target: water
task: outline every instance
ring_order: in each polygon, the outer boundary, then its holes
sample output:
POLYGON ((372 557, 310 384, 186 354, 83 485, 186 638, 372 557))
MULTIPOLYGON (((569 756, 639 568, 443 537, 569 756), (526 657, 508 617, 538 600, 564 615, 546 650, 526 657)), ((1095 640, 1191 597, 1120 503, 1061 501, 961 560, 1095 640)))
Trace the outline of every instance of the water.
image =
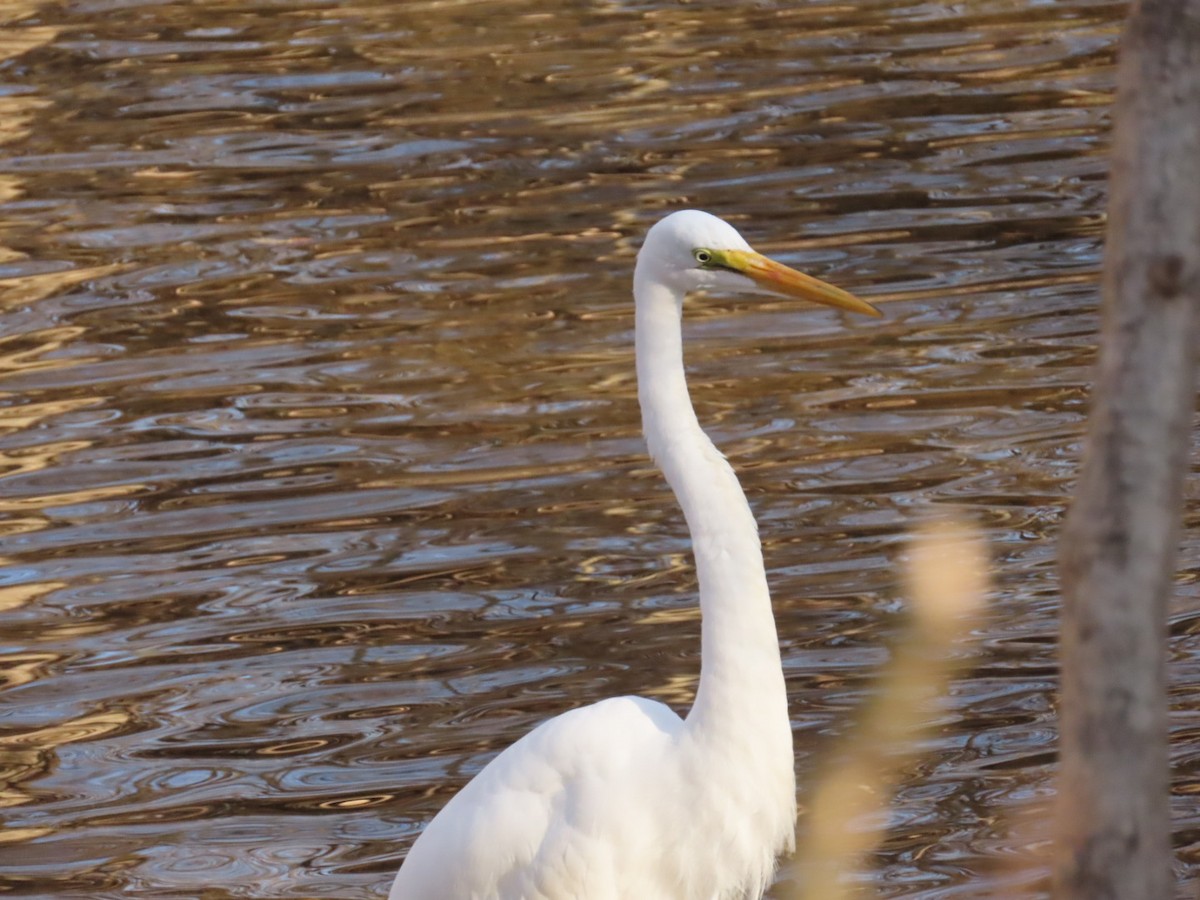
MULTIPOLYGON (((905 2, 814 4, 439 2, 162 2, 6 3, 0 53, 2 521, 0 763, 4 778, 0 882, 11 897, 364 898, 380 896, 419 827, 492 755, 548 715, 613 694, 634 691, 686 708, 698 666, 698 623, 682 519, 641 448, 632 371, 630 273, 641 234, 662 212, 692 204, 730 217, 761 250, 883 303, 878 323, 756 298, 707 298, 688 311, 690 376, 700 416, 740 471, 761 525, 790 686, 801 781, 850 721, 900 625, 904 594, 895 572, 912 513, 933 504, 963 504, 985 527, 996 557, 997 596, 981 631, 981 657, 958 681, 927 755, 901 790, 874 880, 884 896, 974 897, 984 877, 1037 881, 1045 868, 1012 869, 1052 786, 1056 536, 1077 463, 1094 342, 1114 47, 1124 4, 993 0, 958 6, 905 2)), ((1200 871, 1200 716, 1196 702, 1199 540, 1191 529, 1173 615, 1176 840, 1181 881, 1200 871)), ((1193 487, 1187 521, 1200 521, 1193 487)))

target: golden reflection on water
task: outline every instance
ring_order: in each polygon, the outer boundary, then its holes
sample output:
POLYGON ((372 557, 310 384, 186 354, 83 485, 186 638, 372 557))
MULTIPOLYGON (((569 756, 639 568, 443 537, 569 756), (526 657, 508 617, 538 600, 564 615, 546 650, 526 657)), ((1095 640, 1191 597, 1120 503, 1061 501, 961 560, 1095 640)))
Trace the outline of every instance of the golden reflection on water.
MULTIPOLYGON (((851 328, 833 313, 750 298, 705 298, 688 305, 689 362, 699 414, 741 473, 760 521, 785 655, 801 780, 864 699, 904 601, 894 564, 911 509, 953 502, 974 509, 998 555, 999 601, 979 631, 985 659, 957 682, 929 755, 900 787, 875 877, 882 896, 967 897, 1013 846, 995 821, 1046 802, 1053 748, 1054 535, 1073 476, 1092 349, 1113 48, 1123 5, 986 0, 952 8, 912 4, 541 4, 518 2, 179 5, 93 0, 5 12, 0 254, 0 506, 3 522, 0 766, 9 774, 5 836, 22 844, 2 876, 14 897, 378 897, 418 828, 491 755, 548 715, 616 693, 642 693, 685 708, 699 667, 694 582, 680 515, 641 446, 632 369, 630 271, 643 232, 663 211, 694 204, 731 218, 760 249, 886 304, 880 324, 851 328)), ((1195 567, 1188 564, 1174 618, 1177 827, 1181 875, 1197 871, 1196 814, 1195 567)))

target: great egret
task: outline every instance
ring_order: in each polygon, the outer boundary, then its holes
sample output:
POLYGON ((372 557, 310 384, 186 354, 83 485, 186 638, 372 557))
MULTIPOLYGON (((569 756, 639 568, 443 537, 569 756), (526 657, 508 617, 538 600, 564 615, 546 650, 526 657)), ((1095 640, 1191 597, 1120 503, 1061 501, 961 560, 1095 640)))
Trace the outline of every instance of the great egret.
POLYGON ((876 308, 846 292, 757 254, 731 225, 707 213, 690 210, 670 214, 651 228, 637 257, 634 279, 638 392, 647 444, 683 509, 693 542, 702 617, 702 664, 694 705, 684 720, 662 703, 634 696, 609 699, 551 718, 497 756, 441 810, 415 842, 391 889, 390 900, 674 900, 761 896, 773 874, 777 855, 794 846, 795 793, 793 747, 782 666, 756 523, 732 468, 700 428, 688 395, 682 352, 681 316, 684 296, 695 290, 767 293, 797 298, 877 316, 876 308))

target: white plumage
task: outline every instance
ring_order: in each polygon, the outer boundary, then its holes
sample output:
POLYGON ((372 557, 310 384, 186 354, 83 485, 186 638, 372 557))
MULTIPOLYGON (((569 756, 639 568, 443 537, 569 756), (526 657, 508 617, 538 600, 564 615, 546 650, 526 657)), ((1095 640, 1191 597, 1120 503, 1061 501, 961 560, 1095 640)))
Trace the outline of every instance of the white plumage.
POLYGON ((685 512, 697 567, 702 615, 702 666, 694 705, 684 720, 660 703, 636 697, 608 699, 548 720, 500 754, 444 807, 414 844, 391 889, 390 900, 715 900, 761 896, 772 876, 778 855, 794 846, 795 794, 792 741, 781 660, 755 521, 732 469, 699 427, 688 393, 683 365, 681 319, 684 295, 699 289, 782 294, 876 315, 870 304, 755 254, 732 226, 704 212, 682 211, 664 218, 650 230, 637 259, 634 281, 638 388, 647 443, 685 512))

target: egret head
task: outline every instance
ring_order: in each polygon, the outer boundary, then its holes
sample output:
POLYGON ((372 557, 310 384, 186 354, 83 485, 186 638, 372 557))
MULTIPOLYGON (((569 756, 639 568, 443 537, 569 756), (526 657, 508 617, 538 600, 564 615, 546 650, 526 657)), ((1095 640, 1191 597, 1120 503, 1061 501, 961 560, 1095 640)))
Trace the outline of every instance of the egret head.
POLYGON ((638 256, 635 278, 652 280, 666 285, 681 295, 696 291, 769 294, 796 298, 874 316, 881 315, 874 306, 838 288, 787 267, 755 252, 733 226, 713 215, 695 210, 684 210, 667 215, 650 229, 638 256))

